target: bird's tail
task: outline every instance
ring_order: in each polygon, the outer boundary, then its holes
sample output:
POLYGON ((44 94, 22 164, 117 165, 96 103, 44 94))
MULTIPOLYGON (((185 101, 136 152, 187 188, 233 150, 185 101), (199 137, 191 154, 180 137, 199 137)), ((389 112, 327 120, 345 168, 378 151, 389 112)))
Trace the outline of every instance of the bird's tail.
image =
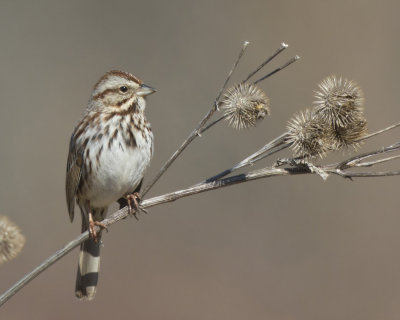
POLYGON ((78 269, 77 274, 75 294, 79 299, 83 299, 92 300, 95 296, 98 280, 100 264, 100 241, 96 242, 95 243, 92 239, 88 239, 81 245, 79 259, 78 269))
MULTIPOLYGON (((100 263, 101 230, 99 231, 96 236, 96 241, 89 239, 83 242, 80 248, 78 268, 77 273, 75 294, 80 299, 90 300, 94 299, 96 292, 98 282, 100 263)), ((103 208, 92 208, 93 216, 94 221, 101 221, 106 215, 107 211, 107 207, 103 208)), ((82 206, 80 206, 82 215, 82 232, 87 231, 89 224, 88 215, 82 206)))

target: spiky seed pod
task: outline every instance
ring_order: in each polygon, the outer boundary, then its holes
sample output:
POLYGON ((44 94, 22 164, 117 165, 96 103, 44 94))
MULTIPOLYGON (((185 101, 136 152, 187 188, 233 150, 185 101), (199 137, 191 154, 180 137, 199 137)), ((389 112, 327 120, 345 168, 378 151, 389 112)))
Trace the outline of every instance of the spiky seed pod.
POLYGON ((356 150, 360 145, 359 140, 365 136, 367 132, 367 122, 364 118, 360 117, 361 118, 356 119, 350 123, 343 127, 339 126, 333 128, 334 142, 334 149, 341 149, 345 148, 352 147, 356 150))
POLYGON ((291 144, 291 147, 296 157, 302 157, 309 158, 322 157, 330 150, 332 143, 332 136, 331 127, 327 126, 318 115, 317 115, 308 109, 297 114, 287 123, 288 135, 286 141, 291 144))
POLYGON ((362 91, 358 85, 353 81, 343 78, 338 78, 335 76, 329 76, 323 80, 319 85, 320 90, 315 92, 315 98, 318 99, 314 102, 316 106, 314 109, 315 113, 322 117, 327 123, 331 123, 335 127, 345 127, 347 124, 357 120, 363 114, 363 104, 364 100, 362 91))
POLYGON ((0 216, 0 264, 5 263, 3 262, 9 261, 16 257, 22 249, 25 243, 25 238, 21 232, 18 226, 11 221, 5 216, 0 216))
POLYGON ((263 91, 255 85, 247 82, 236 85, 228 89, 224 95, 221 105, 227 120, 231 126, 237 129, 247 128, 252 126, 256 126, 258 120, 264 119, 270 112, 269 103, 270 105, 269 99, 263 91))

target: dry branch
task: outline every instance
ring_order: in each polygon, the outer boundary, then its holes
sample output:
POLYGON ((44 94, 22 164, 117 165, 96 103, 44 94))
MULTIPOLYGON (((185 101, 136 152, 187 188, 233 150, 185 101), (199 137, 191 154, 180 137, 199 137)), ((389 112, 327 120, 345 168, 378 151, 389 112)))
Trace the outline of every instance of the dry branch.
MULTIPOLYGON (((279 168, 271 166, 230 177, 210 182, 202 182, 187 188, 148 199, 142 201, 141 206, 144 209, 165 203, 172 202, 181 198, 195 195, 200 193, 255 180, 278 176, 286 176, 304 174, 318 174, 306 164, 302 164, 294 167, 279 168)), ((342 162, 318 167, 319 170, 328 174, 334 174, 346 178, 376 177, 387 176, 400 175, 400 171, 366 172, 357 172, 347 171, 345 170, 359 165, 358 161, 378 155, 386 154, 391 152, 400 151, 400 143, 353 157, 342 162)), ((89 238, 88 232, 86 231, 70 242, 61 249, 47 259, 30 273, 25 276, 0 297, 0 307, 26 285, 53 264, 89 238)), ((101 222, 108 227, 115 223, 120 221, 128 216, 128 208, 126 207, 115 212, 101 222)), ((369 167, 382 162, 382 159, 378 159, 367 163, 369 167)), ((385 161, 391 161, 399 157, 398 156, 385 158, 385 161)))

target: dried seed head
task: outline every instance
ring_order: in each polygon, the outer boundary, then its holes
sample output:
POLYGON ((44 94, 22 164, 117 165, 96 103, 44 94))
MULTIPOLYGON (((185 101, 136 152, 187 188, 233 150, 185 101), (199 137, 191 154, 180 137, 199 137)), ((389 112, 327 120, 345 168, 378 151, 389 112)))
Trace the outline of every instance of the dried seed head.
POLYGON ((321 118, 319 116, 307 109, 307 110, 296 115, 289 121, 287 126, 288 132, 287 142, 290 143, 296 157, 306 157, 304 158, 323 157, 329 149, 332 143, 331 127, 325 125, 321 118))
POLYGON ((354 147, 356 149, 361 145, 359 140, 365 136, 367 132, 367 122, 364 118, 360 117, 360 118, 356 119, 350 123, 343 127, 339 126, 333 128, 333 134, 334 138, 333 149, 341 149, 350 147, 354 147))
POLYGON ((222 107, 227 120, 231 126, 237 129, 247 128, 251 126, 256 126, 257 120, 261 120, 265 118, 265 116, 269 114, 269 99, 265 93, 255 85, 247 82, 236 85, 227 90, 222 101, 222 107))
POLYGON ((343 127, 347 124, 359 118, 363 111, 363 93, 357 84, 350 80, 334 77, 336 76, 329 76, 323 80, 319 85, 320 90, 315 92, 316 104, 314 111, 326 121, 336 127, 343 127))
POLYGON ((16 257, 22 249, 25 243, 25 238, 21 232, 18 226, 16 225, 5 216, 0 216, 0 264, 5 263, 3 262, 9 261, 16 257))

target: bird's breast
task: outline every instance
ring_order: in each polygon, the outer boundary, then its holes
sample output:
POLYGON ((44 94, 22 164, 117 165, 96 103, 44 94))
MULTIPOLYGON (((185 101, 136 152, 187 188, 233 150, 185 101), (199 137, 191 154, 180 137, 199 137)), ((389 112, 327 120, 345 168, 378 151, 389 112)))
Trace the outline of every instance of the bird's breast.
POLYGON ((116 201, 121 197, 134 191, 139 184, 143 177, 152 157, 153 149, 153 136, 150 128, 147 122, 139 123, 135 118, 130 119, 115 117, 108 127, 103 128, 103 132, 99 137, 99 132, 95 133, 96 139, 91 139, 84 152, 85 171, 84 176, 85 183, 82 186, 82 197, 89 200, 92 207, 105 207, 116 201))

